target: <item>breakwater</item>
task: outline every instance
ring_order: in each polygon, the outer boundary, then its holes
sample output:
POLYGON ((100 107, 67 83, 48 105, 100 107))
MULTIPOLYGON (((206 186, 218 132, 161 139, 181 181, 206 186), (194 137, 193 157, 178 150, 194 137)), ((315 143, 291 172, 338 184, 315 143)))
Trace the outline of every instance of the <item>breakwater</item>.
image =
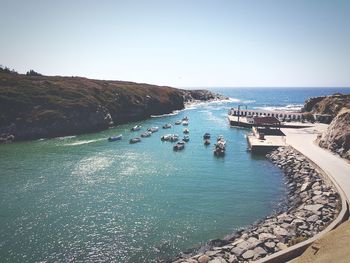
POLYGON ((184 254, 179 258, 172 261, 175 263, 185 262, 194 263, 228 263, 254 261, 284 249, 312 237, 326 228, 337 216, 341 206, 339 196, 333 187, 307 159, 295 151, 290 147, 282 147, 267 155, 267 158, 284 171, 286 185, 288 190, 287 203, 287 208, 279 213, 270 216, 261 221, 222 240, 216 240, 209 242, 207 246, 203 247, 195 254, 184 254))

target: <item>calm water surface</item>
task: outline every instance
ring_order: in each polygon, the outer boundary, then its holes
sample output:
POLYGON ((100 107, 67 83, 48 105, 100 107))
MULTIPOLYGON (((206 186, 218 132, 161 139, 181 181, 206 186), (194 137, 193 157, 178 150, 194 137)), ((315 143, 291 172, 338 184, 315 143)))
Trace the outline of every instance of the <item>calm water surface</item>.
MULTIPOLYGON (((285 193, 282 173, 262 157, 253 157, 246 149, 245 135, 247 130, 230 128, 226 119, 227 109, 242 102, 251 107, 298 107, 310 94, 283 93, 282 103, 273 103, 273 96, 254 90, 217 90, 235 99, 230 102, 203 104, 182 111, 177 115, 150 119, 139 123, 145 128, 174 122, 185 116, 189 117, 190 141, 183 152, 173 152, 171 142, 160 142, 161 135, 168 133, 182 134, 183 126, 176 126, 168 130, 162 130, 134 145, 128 143, 129 139, 141 133, 129 131, 135 123, 120 126, 99 133, 37 141, 0 145, 0 262, 147 262, 168 256, 173 256, 186 249, 198 246, 211 239, 221 238, 238 228, 243 227, 273 212, 285 193), (202 135, 209 131, 213 137, 223 134, 227 141, 227 155, 223 158, 214 158, 211 146, 204 147, 202 135), (106 137, 120 133, 124 135, 122 141, 108 143, 106 137)), ((276 88, 273 93, 278 96, 276 88)))

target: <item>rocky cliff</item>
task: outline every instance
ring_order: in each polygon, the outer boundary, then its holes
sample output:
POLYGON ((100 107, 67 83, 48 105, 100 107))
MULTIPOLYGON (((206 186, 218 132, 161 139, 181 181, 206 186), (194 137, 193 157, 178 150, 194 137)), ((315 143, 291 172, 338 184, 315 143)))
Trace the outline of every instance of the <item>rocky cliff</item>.
POLYGON ((302 110, 304 112, 308 112, 322 114, 329 114, 334 118, 342 108, 350 108, 350 94, 338 94, 340 93, 328 96, 314 97, 307 100, 302 110))
POLYGON ((0 141, 17 140, 24 140, 78 134, 102 130, 114 125, 148 118, 152 115, 165 114, 176 110, 183 109, 186 102, 194 100, 202 100, 223 99, 220 95, 207 91, 199 90, 187 91, 164 86, 159 86, 120 81, 114 81, 96 80, 78 77, 29 76, 13 73, 0 72, 0 141))
POLYGON ((350 108, 343 108, 332 121, 327 130, 322 136, 319 141, 319 145, 324 148, 330 149, 332 151, 338 154, 342 157, 350 160, 350 108))
POLYGON ((305 102, 304 112, 309 112, 319 114, 329 114, 332 116, 332 120, 327 130, 321 137, 319 141, 319 145, 324 148, 329 149, 334 152, 338 154, 342 157, 350 160, 350 94, 342 95, 344 94, 333 94, 335 95, 328 96, 311 98, 305 102))

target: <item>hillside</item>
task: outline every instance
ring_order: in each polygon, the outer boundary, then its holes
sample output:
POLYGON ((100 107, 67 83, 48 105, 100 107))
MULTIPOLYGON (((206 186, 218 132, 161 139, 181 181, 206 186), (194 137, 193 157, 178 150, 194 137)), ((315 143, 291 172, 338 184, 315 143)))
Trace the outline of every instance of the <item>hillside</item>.
POLYGON ((350 94, 342 95, 344 94, 335 94, 335 95, 320 97, 311 98, 305 102, 304 111, 319 114, 329 114, 332 116, 332 120, 326 132, 322 136, 319 141, 319 145, 324 148, 328 149, 338 154, 342 157, 350 160, 350 94))
POLYGON ((193 100, 208 100, 222 98, 216 94, 202 90, 187 91, 169 87, 121 81, 114 81, 96 80, 79 77, 41 76, 30 76, 14 73, 0 72, 0 136, 11 140, 13 135, 15 140, 25 140, 78 134, 92 132, 105 129, 112 126, 132 121, 145 119, 153 115, 170 113, 175 110, 183 109, 186 102, 193 100))

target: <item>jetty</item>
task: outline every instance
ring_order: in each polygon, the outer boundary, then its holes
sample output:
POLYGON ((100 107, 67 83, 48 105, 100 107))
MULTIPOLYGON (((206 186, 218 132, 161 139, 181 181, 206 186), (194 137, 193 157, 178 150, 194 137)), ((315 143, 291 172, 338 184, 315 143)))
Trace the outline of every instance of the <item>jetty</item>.
POLYGON ((271 127, 290 128, 305 128, 305 124, 301 122, 303 122, 303 114, 299 112, 274 111, 256 110, 244 110, 232 108, 228 112, 228 119, 231 126, 247 128, 251 128, 257 126, 271 127), (263 117, 264 122, 262 126, 261 121, 263 117))
POLYGON ((286 146, 286 135, 281 130, 281 128, 303 128, 310 127, 310 123, 303 123, 303 117, 302 113, 298 112, 273 111, 257 110, 247 110, 249 109, 241 110, 238 106, 238 109, 234 108, 231 108, 228 113, 228 119, 232 127, 252 128, 252 132, 246 136, 249 150, 254 153, 265 153, 282 146, 286 146))

